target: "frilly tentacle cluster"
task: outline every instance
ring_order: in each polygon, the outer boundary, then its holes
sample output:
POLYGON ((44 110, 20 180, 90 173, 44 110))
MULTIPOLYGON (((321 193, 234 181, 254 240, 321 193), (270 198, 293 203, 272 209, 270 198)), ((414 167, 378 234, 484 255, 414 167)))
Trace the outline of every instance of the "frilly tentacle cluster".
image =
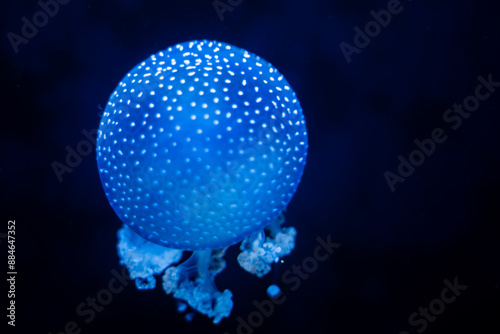
POLYGON ((167 294, 173 294, 174 297, 186 301, 191 307, 213 319, 214 324, 219 323, 222 318, 229 316, 233 305, 232 299, 232 292, 226 289, 222 293, 217 289, 214 283, 214 277, 225 268, 225 262, 222 258, 225 252, 225 248, 221 251, 195 251, 188 260, 181 265, 169 267, 165 272, 163 279, 163 287, 167 294))
POLYGON ((295 238, 297 233, 294 227, 290 227, 282 228, 281 226, 285 219, 283 213, 264 230, 258 232, 243 240, 240 248, 242 251, 238 257, 238 261, 241 267, 250 273, 254 274, 259 277, 266 275, 271 269, 271 264, 279 261, 281 257, 289 255, 295 246, 295 238), (266 231, 268 235, 266 237, 266 231))
MULTIPOLYGON (((162 286, 166 293, 182 301, 179 307, 179 312, 185 312, 188 305, 193 309, 212 318, 215 324, 219 323, 223 317, 228 317, 233 307, 232 294, 230 290, 218 291, 213 279, 226 268, 226 263, 223 257, 227 248, 212 250, 204 250, 194 251, 187 261, 176 266, 173 265, 181 260, 183 251, 164 247, 148 241, 137 234, 125 225, 118 232, 118 241, 117 248, 121 261, 127 268, 138 289, 154 289, 156 285, 156 280, 154 276, 163 273, 162 286)), ((285 219, 282 214, 264 229, 243 240, 240 247, 242 251, 238 257, 239 264, 247 271, 260 277, 270 272, 272 263, 278 262, 280 258, 289 254, 295 246, 296 229, 292 227, 281 227, 285 219)), ((192 319, 193 313, 188 313, 186 319, 192 319)))
POLYGON ((156 285, 155 274, 161 274, 166 268, 180 260, 182 256, 182 251, 180 250, 166 248, 148 241, 137 234, 125 225, 118 231, 118 241, 117 248, 120 259, 120 264, 125 265, 129 272, 130 277, 135 280, 137 288, 141 290, 146 289, 154 289, 156 285))

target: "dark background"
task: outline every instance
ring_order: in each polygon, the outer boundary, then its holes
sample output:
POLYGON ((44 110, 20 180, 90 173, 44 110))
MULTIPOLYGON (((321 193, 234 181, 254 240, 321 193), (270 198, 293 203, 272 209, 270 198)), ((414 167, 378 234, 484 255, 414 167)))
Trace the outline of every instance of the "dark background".
MULTIPOLYGON (((233 246, 226 256, 228 267, 215 281, 220 289, 232 289, 234 306, 231 316, 216 326, 198 313, 190 324, 177 312, 175 300, 160 289, 139 292, 131 283, 88 325, 75 311, 78 305, 108 286, 113 269, 121 271, 116 252, 116 232, 121 224, 108 203, 100 183, 94 152, 59 183, 51 165, 54 161, 64 163, 67 144, 74 149, 84 137, 81 130, 97 129, 103 106, 120 80, 131 68, 150 55, 178 43, 194 39, 214 39, 233 44, 263 57, 285 75, 301 102, 309 134, 308 160, 302 182, 288 208, 287 222, 298 230, 297 247, 274 275, 278 275, 312 254, 318 237, 328 237, 342 246, 294 291, 281 283, 287 299, 254 333, 374 333, 397 334, 404 330, 411 332, 408 316, 441 295, 445 279, 469 286, 424 332, 428 333, 500 333, 499 189, 500 87, 455 132, 441 120, 444 112, 474 92, 480 75, 500 81, 499 14, 495 1, 402 1, 403 10, 348 64, 338 45, 342 42, 353 44, 354 26, 362 27, 372 19, 369 11, 387 8, 387 1, 269 1, 244 1, 220 20, 210 0, 142 1, 69 1, 16 55, 6 36, 10 31, 20 35, 23 15, 30 19, 41 7, 32 1, 1 1, 1 40, 0 233, 6 233, 9 218, 17 221, 17 326, 8 333, 61 333, 68 321, 75 321, 83 333, 237 333, 237 316, 245 317, 255 309, 251 301, 266 299, 265 289, 273 282, 273 273, 261 279, 244 272, 237 263, 238 246, 233 246), (416 147, 413 140, 427 138, 436 127, 442 127, 449 138, 392 193, 383 176, 384 171, 397 172, 399 154, 407 157, 416 147)), ((6 239, 2 239, 0 259, 6 263, 6 239)), ((6 286, 2 285, 2 311, 7 307, 6 286)))

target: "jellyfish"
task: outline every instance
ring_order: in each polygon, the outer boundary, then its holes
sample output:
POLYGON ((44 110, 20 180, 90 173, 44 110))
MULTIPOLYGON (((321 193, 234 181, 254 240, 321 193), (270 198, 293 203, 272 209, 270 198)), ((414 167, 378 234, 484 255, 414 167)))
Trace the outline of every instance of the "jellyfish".
MULTIPOLYGON (((230 314, 233 304, 231 291, 217 289, 213 279, 227 267, 223 256, 229 246, 241 243, 237 261, 244 270, 261 277, 271 271, 271 266, 293 250, 297 233, 295 227, 285 227, 284 211, 298 187, 306 162, 308 143, 304 117, 297 96, 283 76, 267 61, 243 49, 218 41, 197 40, 181 43, 152 55, 128 72, 111 95, 101 118, 97 140, 96 155, 99 174, 109 203, 123 224, 118 233, 117 249, 121 264, 125 265, 138 289, 155 289, 158 275, 163 275, 160 281, 164 291, 179 300, 179 311, 184 312, 187 307, 206 315, 216 323, 230 314), (191 256, 180 264, 184 252, 191 256)), ((273 285, 268 294, 277 295, 280 289, 273 285)), ((184 317, 190 321, 193 312, 184 317)))

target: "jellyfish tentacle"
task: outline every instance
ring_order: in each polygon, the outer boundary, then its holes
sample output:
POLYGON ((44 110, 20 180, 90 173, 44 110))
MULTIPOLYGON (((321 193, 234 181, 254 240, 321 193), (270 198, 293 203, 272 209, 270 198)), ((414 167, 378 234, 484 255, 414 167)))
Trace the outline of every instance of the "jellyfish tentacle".
POLYGON ((283 213, 272 221, 270 225, 263 230, 254 234, 243 240, 240 247, 242 251, 238 256, 238 261, 241 267, 250 273, 254 274, 259 277, 266 275, 271 269, 271 264, 278 262, 280 258, 291 253, 295 245, 295 238, 297 233, 294 227, 290 227, 282 228, 281 226, 285 220, 283 213), (264 230, 268 232, 268 236, 266 238, 264 230))
POLYGON ((172 294, 175 298, 183 300, 194 309, 212 318, 215 324, 219 323, 222 318, 229 316, 233 305, 231 291, 227 290, 220 292, 215 285, 213 278, 225 268, 225 262, 222 258, 226 249, 213 251, 207 250, 195 251, 188 260, 177 266, 172 266, 167 269, 163 277, 163 288, 167 294, 172 294))
POLYGON ((137 234, 133 230, 124 224, 118 232, 118 242, 117 247, 120 260, 120 264, 127 266, 130 277, 135 280, 137 288, 141 290, 148 289, 154 289, 156 285, 156 280, 153 275, 161 273, 170 265, 179 261, 182 256, 182 251, 161 246, 148 241, 137 234))
POLYGON ((281 258, 282 257, 290 254, 295 247, 295 240, 297 233, 296 229, 293 227, 280 227, 285 221, 285 217, 282 212, 278 217, 269 224, 266 228, 269 232, 269 236, 265 241, 271 243, 274 247, 279 248, 277 256, 281 258))

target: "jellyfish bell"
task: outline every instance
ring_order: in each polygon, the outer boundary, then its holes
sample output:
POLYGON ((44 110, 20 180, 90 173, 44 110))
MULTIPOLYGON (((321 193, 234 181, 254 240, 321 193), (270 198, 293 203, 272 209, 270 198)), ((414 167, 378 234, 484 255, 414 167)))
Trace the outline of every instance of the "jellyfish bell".
POLYGON ((282 212, 295 192, 304 168, 307 145, 305 124, 297 98, 284 78, 272 65, 244 50, 220 42, 194 41, 181 44, 152 56, 137 66, 125 76, 111 96, 101 122, 98 140, 98 162, 104 187, 111 204, 122 221, 147 240, 170 248, 194 250, 224 247, 235 243, 266 226, 282 212))
POLYGON ((111 95, 101 120, 97 141, 97 161, 102 184, 109 202, 124 224, 119 232, 118 253, 140 289, 153 289, 156 283, 154 275, 164 272, 163 283, 164 290, 217 321, 229 314, 232 304, 230 291, 218 292, 212 279, 226 266, 222 257, 228 246, 242 241, 238 262, 246 270, 260 277, 270 271, 270 265, 291 252, 294 247, 296 231, 293 227, 282 227, 284 220, 283 212, 296 190, 304 169, 307 153, 307 133, 301 107, 295 94, 286 80, 270 63, 244 50, 222 42, 202 40, 182 43, 153 55, 136 66, 123 78, 111 95), (195 251, 191 258, 178 266, 171 265, 179 261, 183 250, 195 251))

